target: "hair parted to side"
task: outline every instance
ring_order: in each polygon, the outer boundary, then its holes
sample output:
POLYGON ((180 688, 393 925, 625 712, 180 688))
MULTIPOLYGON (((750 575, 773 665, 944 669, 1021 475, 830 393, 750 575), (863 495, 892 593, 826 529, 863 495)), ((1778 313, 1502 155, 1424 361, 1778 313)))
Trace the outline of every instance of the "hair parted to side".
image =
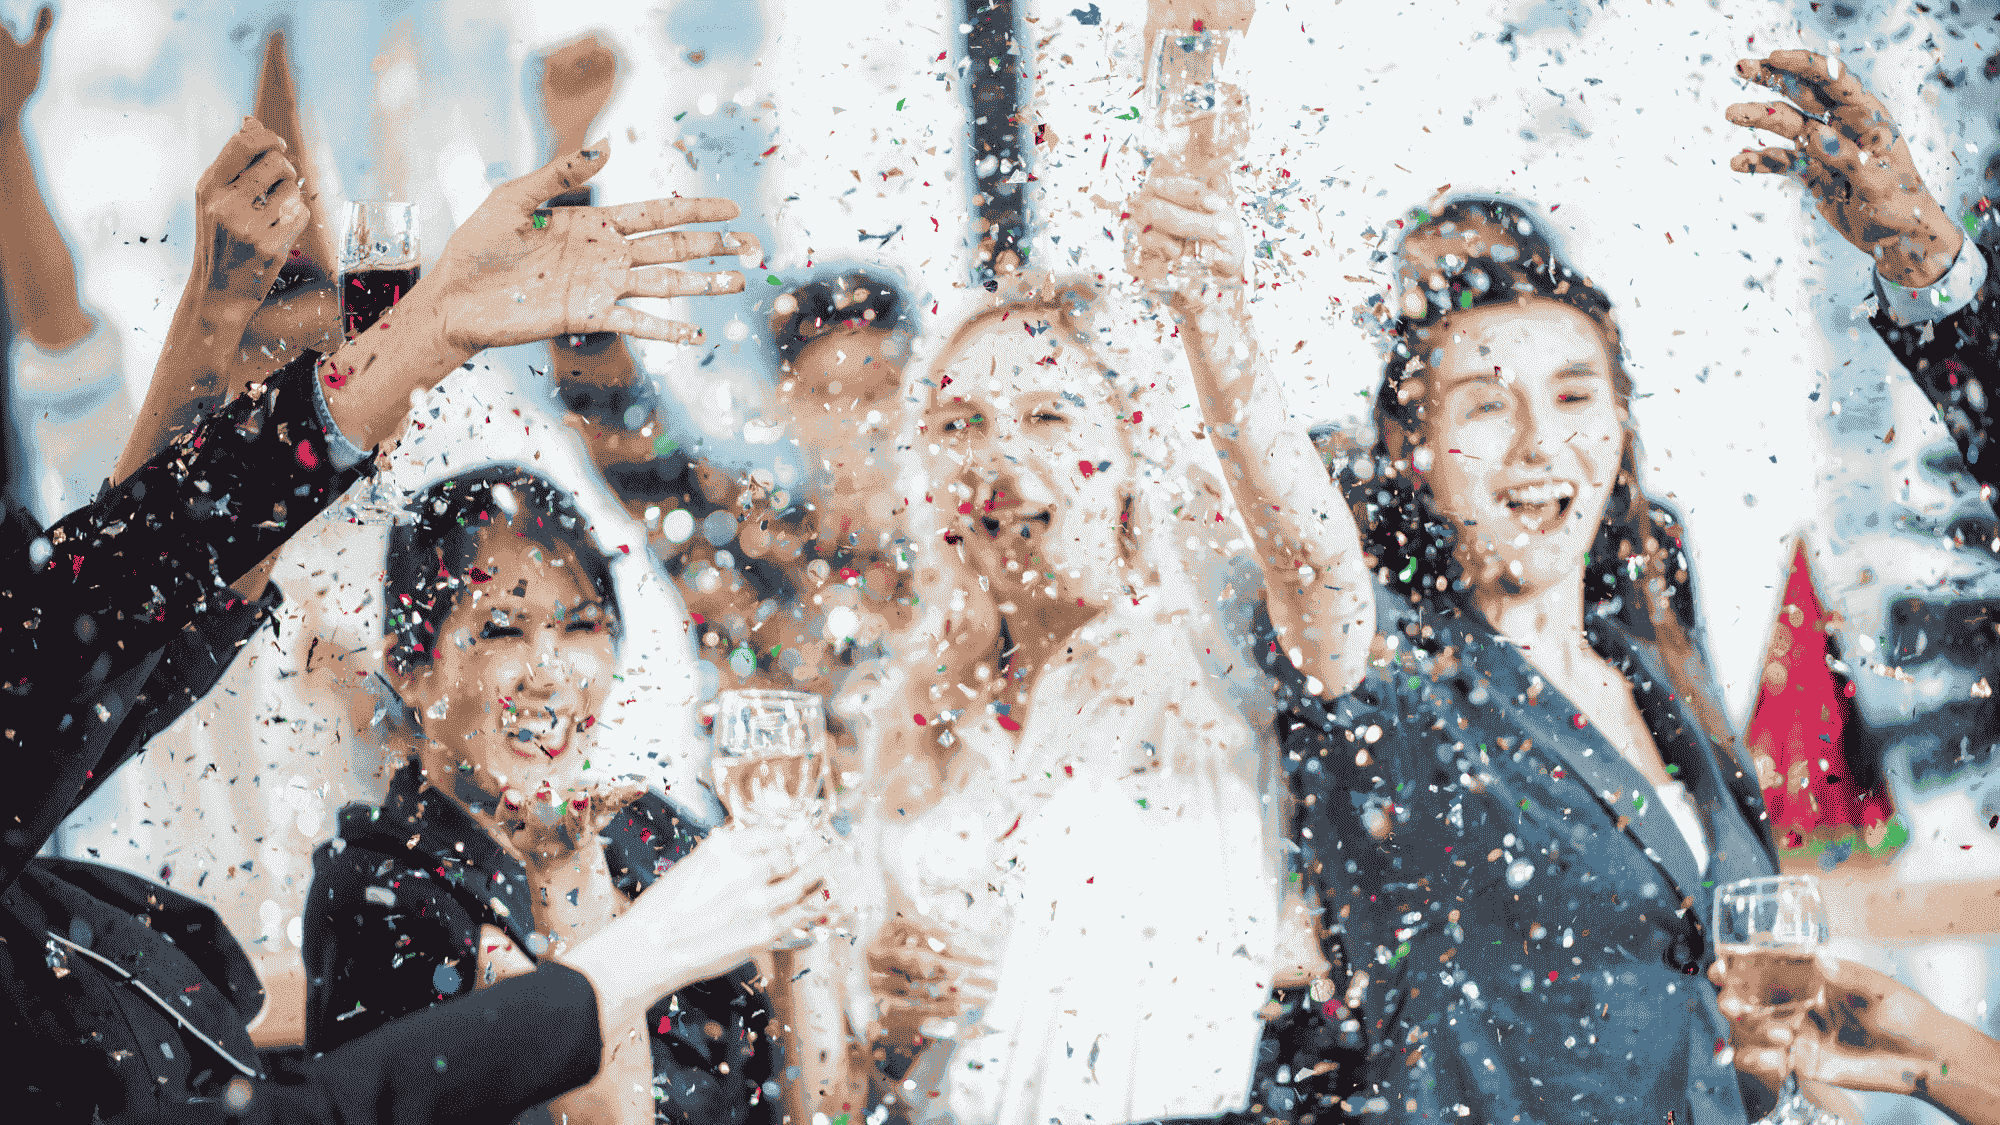
POLYGON ((1708 736, 1719 746, 1733 747, 1736 740, 1712 688, 1696 615, 1694 588, 1679 518, 1668 506, 1645 495, 1639 474, 1640 439, 1629 409, 1634 392, 1608 296, 1563 260, 1527 210, 1505 200, 1461 197, 1432 212, 1413 211, 1400 249, 1390 349, 1373 407, 1377 438, 1372 457, 1335 464, 1373 567, 1388 588, 1441 609, 1455 609, 1465 587, 1450 523, 1435 512, 1424 477, 1424 395, 1417 379, 1442 343, 1453 313, 1549 299, 1581 312, 1602 332, 1612 363, 1612 382, 1625 433, 1617 480, 1584 568, 1586 615, 1615 617, 1634 635, 1659 647, 1676 693, 1687 699, 1708 736))
MULTIPOLYGON (((504 530, 570 555, 608 611, 614 636, 618 626, 616 598, 608 564, 573 496, 547 479, 518 465, 498 465, 463 473, 430 486, 416 496, 390 530, 384 581, 384 634, 392 638, 388 663, 398 674, 432 662, 442 621, 472 588, 495 578, 479 566, 479 538, 489 530, 504 530)), ((501 575, 507 589, 513 580, 501 575)))
POLYGON ((771 318, 772 335, 782 363, 791 364, 808 342, 842 325, 866 325, 887 331, 907 333, 914 331, 908 321, 907 301, 902 284, 881 268, 834 267, 779 297, 771 318))

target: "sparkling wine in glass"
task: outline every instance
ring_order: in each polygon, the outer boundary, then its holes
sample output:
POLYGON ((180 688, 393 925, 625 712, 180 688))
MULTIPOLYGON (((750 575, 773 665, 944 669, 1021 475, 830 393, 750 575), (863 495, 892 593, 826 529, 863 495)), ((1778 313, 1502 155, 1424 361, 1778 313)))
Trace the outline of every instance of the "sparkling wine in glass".
POLYGON ((420 273, 416 204, 401 202, 347 202, 341 254, 340 290, 345 338, 352 340, 370 327, 417 283, 420 273))
POLYGON ((717 795, 738 825, 773 825, 793 839, 828 830, 831 750, 821 698, 808 692, 745 690, 720 693, 714 721, 712 773, 717 795))
MULTIPOLYGON (((1209 189, 1226 196, 1231 192, 1228 169, 1238 159, 1248 139, 1249 117, 1241 31, 1219 28, 1192 31, 1170 30, 1158 34, 1149 59, 1146 86, 1154 136, 1149 145, 1148 177, 1189 177, 1202 181, 1209 189)), ((1160 280, 1174 288, 1187 282, 1177 275, 1160 280)), ((1135 267, 1142 278, 1153 275, 1151 267, 1135 267)))
MULTIPOLYGON (((1777 1009, 1781 1018, 1802 1021, 1811 1009, 1824 1005, 1824 981, 1814 958, 1828 939, 1830 928, 1817 880, 1810 876, 1775 876, 1735 881, 1717 888, 1713 918, 1715 940, 1733 983, 1749 992, 1760 1003, 1777 1009)), ((1775 1108, 1757 1125, 1843 1125, 1841 1119, 1804 1099, 1793 1073, 1788 1068, 1775 1108)))

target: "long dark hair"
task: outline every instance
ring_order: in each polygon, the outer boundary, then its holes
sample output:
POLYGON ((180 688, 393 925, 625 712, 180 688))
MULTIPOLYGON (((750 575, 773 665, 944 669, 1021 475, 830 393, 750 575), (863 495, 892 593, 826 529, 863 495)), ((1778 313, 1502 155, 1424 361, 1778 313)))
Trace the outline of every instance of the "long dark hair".
POLYGON ((1443 613, 1461 613, 1466 584, 1455 550, 1456 534, 1432 503, 1417 454, 1424 444, 1424 396, 1410 380, 1420 376, 1454 312, 1547 299, 1581 312, 1602 332, 1612 363, 1611 377, 1626 432, 1618 476, 1584 569, 1586 616, 1614 617, 1629 633, 1658 647, 1675 693, 1685 698, 1712 742, 1733 749, 1735 737, 1714 692, 1695 614, 1694 589, 1679 516, 1643 491, 1638 468, 1640 441, 1629 411, 1633 390, 1608 296, 1567 264, 1525 209, 1501 199, 1456 199, 1433 213, 1415 211, 1405 222, 1401 270, 1409 284, 1397 293, 1391 347, 1373 405, 1377 441, 1371 455, 1331 466, 1340 477, 1372 566, 1386 587, 1443 613), (1442 244, 1452 248, 1445 254, 1421 254, 1442 244))

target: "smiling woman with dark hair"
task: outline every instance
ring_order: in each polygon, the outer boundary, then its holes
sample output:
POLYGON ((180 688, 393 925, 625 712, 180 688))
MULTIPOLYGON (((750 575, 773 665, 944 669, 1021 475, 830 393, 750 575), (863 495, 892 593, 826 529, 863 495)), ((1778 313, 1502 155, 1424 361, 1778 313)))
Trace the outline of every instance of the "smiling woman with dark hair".
MULTIPOLYGON (((525 469, 504 466, 456 476, 421 493, 391 535, 384 589, 389 675, 414 724, 418 750, 393 778, 382 806, 351 806, 341 814, 339 837, 317 850, 305 924, 309 1049, 327 1051, 381 1024, 556 958, 622 913, 631 898, 697 845, 700 831, 659 797, 636 788, 589 784, 587 757, 617 670, 618 612, 610 571, 571 495, 525 469)), ((579 1122, 751 1122, 763 1120, 773 1087, 765 1031, 770 1009, 747 963, 723 977, 684 988, 649 1012, 642 1030, 651 1043, 582 1089, 549 1104, 551 1113, 579 1122)))

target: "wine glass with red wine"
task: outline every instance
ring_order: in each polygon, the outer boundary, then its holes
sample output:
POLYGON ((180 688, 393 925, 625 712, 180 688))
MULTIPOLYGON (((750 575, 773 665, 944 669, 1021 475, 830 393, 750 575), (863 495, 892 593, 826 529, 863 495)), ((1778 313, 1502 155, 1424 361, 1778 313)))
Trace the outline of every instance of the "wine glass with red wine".
POLYGON ((345 337, 351 340, 369 328, 416 284, 420 275, 416 204, 390 201, 358 201, 347 203, 340 266, 340 292, 345 337))

